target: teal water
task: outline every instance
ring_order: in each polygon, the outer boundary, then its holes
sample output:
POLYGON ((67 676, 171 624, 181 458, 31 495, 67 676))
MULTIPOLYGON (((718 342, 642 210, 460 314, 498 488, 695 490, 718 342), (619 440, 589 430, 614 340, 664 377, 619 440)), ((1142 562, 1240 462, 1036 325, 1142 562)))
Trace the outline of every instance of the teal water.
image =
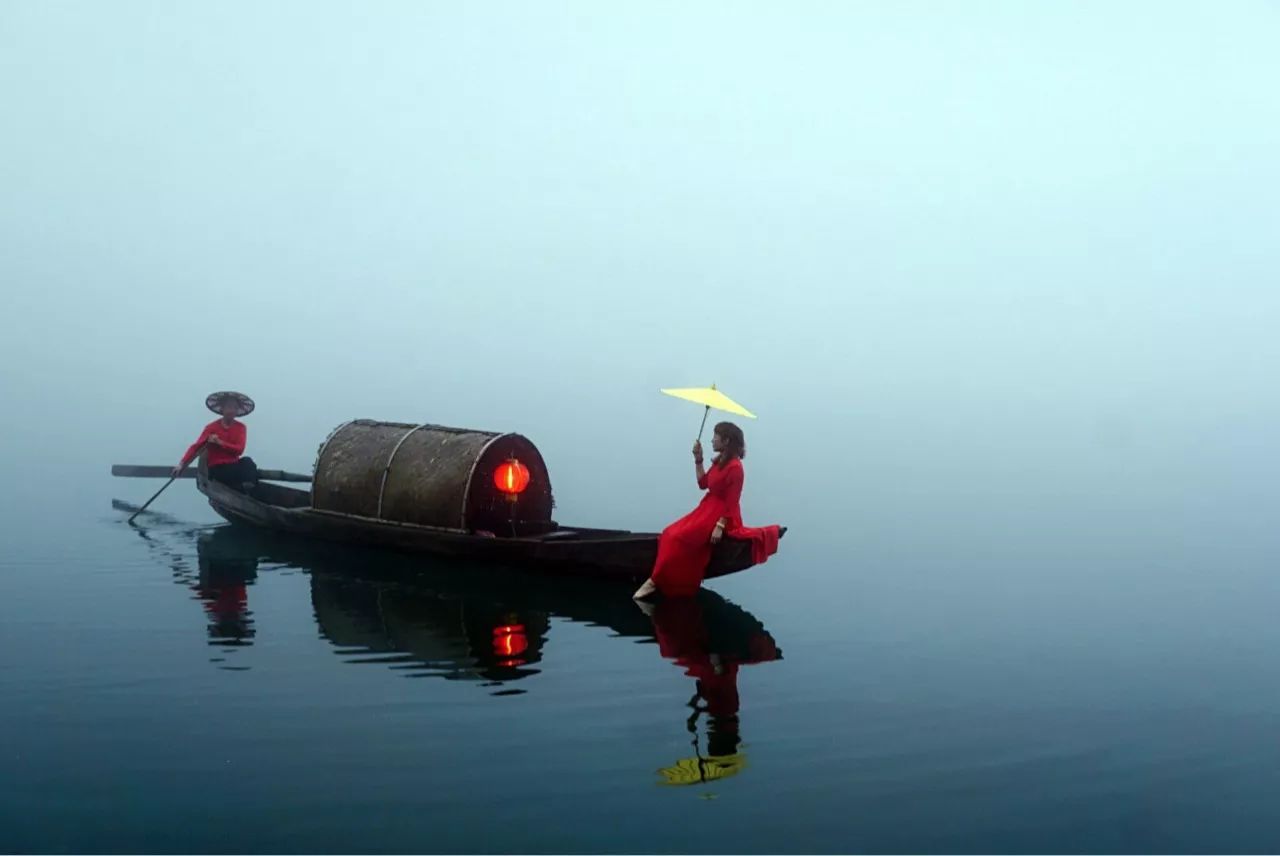
POLYGON ((1280 683, 1275 680, 1277 585, 1267 561, 1273 538, 1261 513, 1215 517, 1202 527, 1173 525, 1172 513, 1062 517, 1062 527, 1032 527, 1025 502, 981 509, 923 505, 915 521, 865 506, 838 526, 839 508, 792 517, 782 552, 764 567, 715 582, 695 607, 647 616, 621 590, 375 552, 303 544, 223 526, 187 483, 177 486, 133 528, 111 498, 144 499, 151 483, 97 478, 68 491, 60 480, 13 480, 6 489, 0 684, 0 849, 48 852, 374 852, 1271 851, 1280 847, 1273 793, 1280 782, 1280 683))

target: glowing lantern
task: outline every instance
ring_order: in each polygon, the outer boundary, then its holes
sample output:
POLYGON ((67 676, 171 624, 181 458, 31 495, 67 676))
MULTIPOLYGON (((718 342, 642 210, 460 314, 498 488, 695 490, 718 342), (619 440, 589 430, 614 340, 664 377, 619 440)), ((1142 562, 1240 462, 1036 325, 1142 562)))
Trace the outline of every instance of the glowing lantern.
POLYGON ((513 500, 528 487, 530 480, 530 472, 528 468, 515 458, 511 458, 496 468, 494 475, 494 483, 498 490, 506 494, 509 499, 513 500))
MULTIPOLYGON (((495 655, 506 657, 514 657, 524 653, 528 648, 528 639, 523 625, 518 624, 496 627, 493 631, 493 649, 495 655)), ((512 661, 500 665, 520 665, 524 661, 512 661)))

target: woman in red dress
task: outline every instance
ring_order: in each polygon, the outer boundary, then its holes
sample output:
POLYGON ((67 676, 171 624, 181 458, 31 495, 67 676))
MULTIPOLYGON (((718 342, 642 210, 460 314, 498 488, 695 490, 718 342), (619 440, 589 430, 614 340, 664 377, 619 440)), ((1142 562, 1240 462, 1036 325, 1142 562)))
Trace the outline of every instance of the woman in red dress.
POLYGON ((742 523, 740 500, 744 478, 742 460, 745 456, 745 440, 742 430, 734 423, 722 422, 715 426, 712 444, 716 456, 710 469, 704 469, 701 443, 695 443, 693 450, 698 486, 707 492, 698 506, 689 514, 668 526, 660 536, 657 559, 650 577, 634 594, 635 599, 643 599, 657 592, 670 597, 693 596, 699 589, 714 548, 725 535, 753 540, 753 553, 758 564, 776 550, 779 529, 775 526, 746 530, 742 523))

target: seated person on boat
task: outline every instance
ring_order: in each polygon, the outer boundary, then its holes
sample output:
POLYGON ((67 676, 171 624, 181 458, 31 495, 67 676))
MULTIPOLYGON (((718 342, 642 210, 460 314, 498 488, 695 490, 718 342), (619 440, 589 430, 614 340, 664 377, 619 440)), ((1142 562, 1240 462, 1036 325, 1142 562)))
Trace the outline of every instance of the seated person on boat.
POLYGON ((212 393, 206 400, 206 405, 211 411, 220 414, 220 418, 206 425, 196 441, 188 449, 172 472, 176 478, 204 448, 206 450, 209 478, 237 489, 249 489, 258 481, 258 469, 251 458, 242 456, 246 446, 247 434, 246 426, 237 419, 251 413, 255 406, 253 400, 241 393, 227 391, 212 393))
POLYGON ((782 528, 776 525, 754 528, 743 526, 740 503, 744 480, 742 461, 746 452, 745 438, 741 429, 732 422, 720 422, 714 428, 713 449, 717 454, 710 468, 704 469, 702 446, 698 441, 693 448, 697 486, 706 492, 698 506, 691 512, 664 529, 659 538, 657 557, 649 578, 633 595, 638 600, 660 593, 669 597, 688 597, 696 594, 704 578, 715 548, 725 536, 751 542, 752 562, 759 565, 777 550, 782 528))

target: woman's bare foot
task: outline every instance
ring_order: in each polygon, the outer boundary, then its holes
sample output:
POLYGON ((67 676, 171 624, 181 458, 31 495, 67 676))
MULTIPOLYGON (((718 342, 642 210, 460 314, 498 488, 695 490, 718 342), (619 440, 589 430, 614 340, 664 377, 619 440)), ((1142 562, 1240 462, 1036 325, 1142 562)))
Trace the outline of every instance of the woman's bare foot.
POLYGON ((657 592, 657 588, 652 579, 647 579, 633 595, 633 599, 638 600, 642 600, 651 596, 657 592))

